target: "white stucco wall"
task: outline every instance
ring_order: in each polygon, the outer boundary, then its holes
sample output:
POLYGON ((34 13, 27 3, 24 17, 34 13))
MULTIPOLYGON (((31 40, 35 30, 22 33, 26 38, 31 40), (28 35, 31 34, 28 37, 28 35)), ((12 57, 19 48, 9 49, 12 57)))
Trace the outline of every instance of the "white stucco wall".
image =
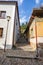
POLYGON ((29 30, 30 38, 33 37, 35 37, 35 20, 33 20, 30 26, 29 30), (31 31, 31 29, 32 29, 32 30, 31 31))
POLYGON ((38 43, 43 43, 43 37, 38 37, 37 40, 38 43))
POLYGON ((16 13, 15 22, 15 30, 14 37, 15 35, 14 43, 15 45, 20 35, 20 29, 19 25, 18 14, 16 9, 16 13))
MULTIPOLYGON (((37 43, 43 43, 43 37, 37 37, 37 43)), ((32 38, 31 37, 30 42, 35 44, 36 42, 36 38, 32 38)))
MULTIPOLYGON (((36 51, 36 46, 37 48, 36 43, 36 38, 31 38, 30 41, 30 43, 34 51, 36 51)), ((37 37, 37 42, 38 46, 41 44, 43 44, 43 37, 37 37), (39 43, 40 43, 40 44, 39 45, 39 43)))
POLYGON ((4 30, 3 31, 3 36, 4 37, 0 38, 0 48, 4 49, 2 48, 4 48, 6 35, 7 24, 8 20, 7 22, 7 16, 10 16, 11 18, 9 22, 8 30, 7 39, 6 43, 7 42, 6 44, 6 48, 11 49, 12 47, 12 41, 13 37, 12 39, 13 33, 12 35, 13 31, 14 22, 15 10, 15 5, 0 5, 0 11, 6 11, 6 19, 0 19, 0 28, 1 26, 4 30))

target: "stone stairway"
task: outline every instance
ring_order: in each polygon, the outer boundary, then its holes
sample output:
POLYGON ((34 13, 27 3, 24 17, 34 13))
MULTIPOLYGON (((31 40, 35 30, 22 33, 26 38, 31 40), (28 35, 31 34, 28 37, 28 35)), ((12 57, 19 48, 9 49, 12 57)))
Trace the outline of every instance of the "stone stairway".
POLYGON ((20 38, 17 40, 17 43, 28 43, 28 42, 26 38, 25 36, 24 38, 24 34, 21 34, 20 38))
POLYGON ((29 43, 27 39, 26 40, 26 36, 25 38, 23 34, 22 33, 19 39, 16 44, 17 49, 20 49, 24 51, 33 51, 33 47, 32 49, 31 45, 29 45, 29 43))
POLYGON ((14 50, 6 50, 7 52, 6 51, 6 56, 11 57, 15 58, 13 57, 18 58, 16 57, 21 58, 35 58, 36 56, 36 50, 35 52, 25 51, 24 51, 20 49, 16 49, 14 50))
POLYGON ((37 59, 36 57, 36 53, 35 52, 31 52, 19 50, 20 51, 16 50, 13 50, 9 49, 11 50, 6 50, 6 52, 3 52, 3 50, 0 50, 0 65, 43 65, 43 58, 41 58, 37 59))

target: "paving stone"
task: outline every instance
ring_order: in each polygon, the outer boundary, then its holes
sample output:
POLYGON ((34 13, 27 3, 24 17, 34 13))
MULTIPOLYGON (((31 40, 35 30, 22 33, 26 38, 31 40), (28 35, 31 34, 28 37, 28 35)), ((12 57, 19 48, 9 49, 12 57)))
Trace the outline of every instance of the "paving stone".
POLYGON ((6 54, 6 56, 11 57, 23 57, 28 58, 32 58, 36 57, 36 52, 32 52, 19 50, 8 50, 6 54), (11 53, 12 52, 14 53, 11 53))
MULTIPOLYGON (((27 59, 21 58, 17 58, 11 57, 13 58, 9 57, 10 58, 6 57, 6 53, 9 53, 7 52, 6 51, 4 55, 2 51, 2 55, 0 52, 0 65, 43 65, 43 60, 37 59, 33 59, 29 58, 27 59), (4 60, 3 62, 2 64, 2 60, 4 60)), ((10 50, 10 53, 14 53, 13 52, 14 50, 12 52, 10 50)), ((18 52, 17 51, 17 53, 18 53, 18 52)), ((31 53, 30 52, 30 54, 31 54, 31 53)), ((15 54, 13 54, 13 55, 14 55, 15 54)))

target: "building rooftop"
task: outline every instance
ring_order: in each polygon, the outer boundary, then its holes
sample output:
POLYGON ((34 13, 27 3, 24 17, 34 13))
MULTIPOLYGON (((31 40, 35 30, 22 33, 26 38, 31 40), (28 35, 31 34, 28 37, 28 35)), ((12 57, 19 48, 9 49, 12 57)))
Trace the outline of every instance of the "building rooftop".
POLYGON ((16 4, 18 2, 16 1, 0 1, 0 4, 16 4))

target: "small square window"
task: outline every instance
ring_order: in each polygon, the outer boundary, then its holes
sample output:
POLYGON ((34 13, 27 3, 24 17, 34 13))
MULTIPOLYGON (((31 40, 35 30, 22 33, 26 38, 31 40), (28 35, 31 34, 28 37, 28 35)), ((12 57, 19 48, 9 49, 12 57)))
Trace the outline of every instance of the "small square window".
POLYGON ((3 28, 0 28, 0 37, 4 36, 3 35, 3 28))
POLYGON ((6 11, 0 11, 0 19, 5 19, 6 15, 6 11))
POLYGON ((31 30, 31 35, 33 35, 33 27, 31 30))

